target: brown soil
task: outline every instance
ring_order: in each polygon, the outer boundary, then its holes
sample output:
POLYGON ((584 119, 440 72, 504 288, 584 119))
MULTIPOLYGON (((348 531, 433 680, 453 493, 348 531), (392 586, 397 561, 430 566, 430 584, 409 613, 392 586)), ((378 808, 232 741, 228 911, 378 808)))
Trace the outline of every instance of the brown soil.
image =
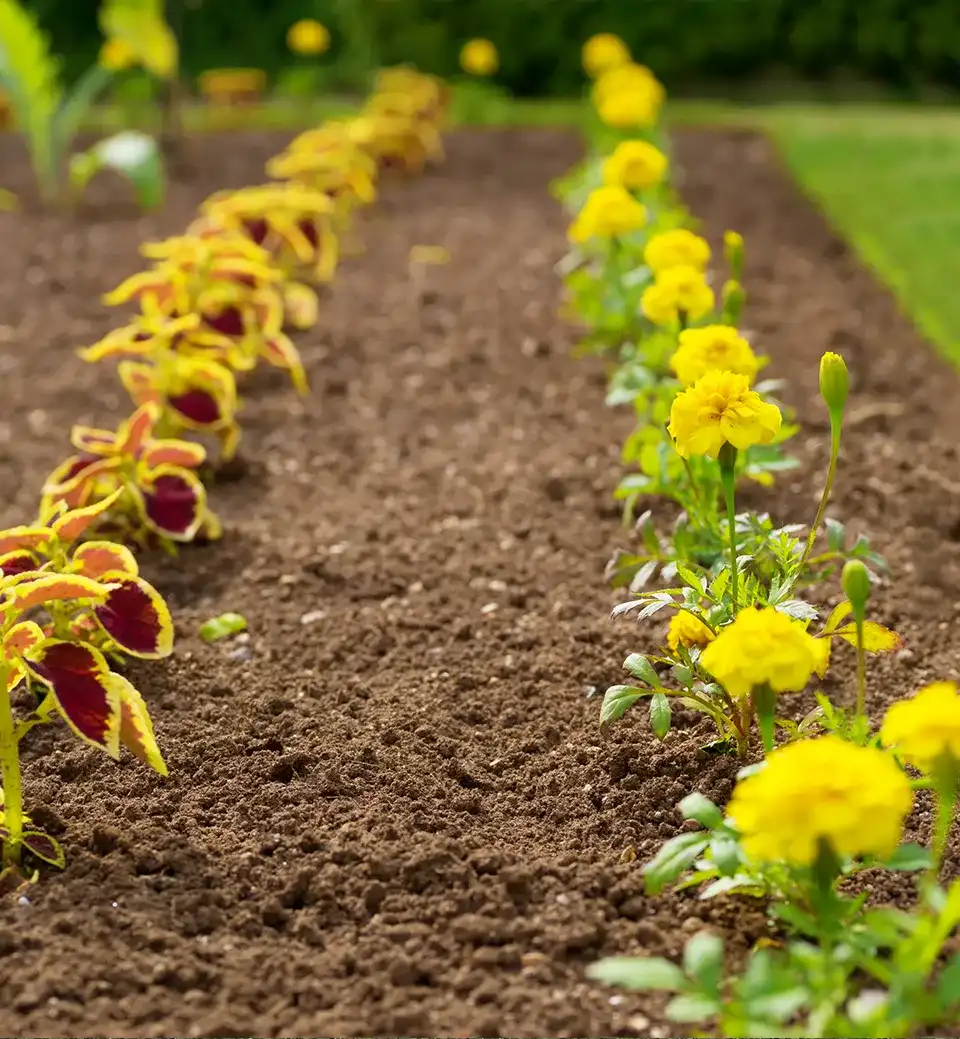
MULTIPOLYGON (((680 826, 673 805, 693 787, 721 800, 731 791, 736 763, 698 751, 706 730, 688 717, 659 745, 639 714, 602 739, 589 689, 617 682, 626 652, 651 645, 653 631, 606 619, 618 596, 603 587, 602 566, 623 535, 611 496, 630 415, 604 409, 602 366, 568 357, 574 336, 557 317, 564 221, 546 186, 577 157, 576 141, 559 133, 454 134, 447 165, 422 180, 391 186, 365 223, 366 254, 345 264, 316 332, 300 337, 313 391, 302 404, 272 373, 249 386, 241 462, 212 491, 227 528, 224 543, 147 563, 146 570, 171 599, 181 637, 171 662, 136 669, 172 773, 165 782, 127 759, 118 767, 54 728, 30 734, 24 758, 29 807, 64 841, 69 867, 0 909, 0 1034, 23 1036, 667 1036, 659 999, 611 993, 584 980, 584 966, 604 954, 675 952, 707 920, 741 953, 765 927, 762 912, 747 902, 645 897, 638 865, 618 861, 629 846, 644 860, 680 826), (405 265, 411 244, 445 244, 453 260, 429 275, 427 302, 417 307, 405 265), (248 616, 250 641, 205 646, 196 635, 200 622, 229 609, 248 616)), ((875 616, 903 632, 908 648, 870 670, 877 706, 934 677, 956 677, 959 652, 950 637, 960 576, 955 380, 785 178, 766 143, 748 137, 695 132, 676 141, 686 197, 714 242, 728 225, 744 232, 748 246, 749 320, 806 427, 796 446, 806 468, 754 502, 791 521, 812 515, 826 449, 824 411, 816 399, 817 361, 823 349, 841 350, 853 367, 854 389, 835 513, 869 534, 894 565, 899 591, 880 594, 875 616)), ((195 143, 196 181, 175 187, 164 214, 135 218, 102 187, 83 218, 1 215, 0 302, 4 404, 0 424, 1 523, 25 522, 74 421, 114 422, 125 406, 110 368, 85 366, 72 354, 118 321, 97 297, 139 266, 137 243, 182 229, 208 190, 258 181, 280 138, 240 135, 195 143)), ((27 180, 26 164, 4 144, 0 182, 17 191, 27 180)), ((841 661, 826 688, 842 700, 850 694, 850 669, 841 661)), ((877 884, 877 897, 907 898, 905 880, 877 884)))

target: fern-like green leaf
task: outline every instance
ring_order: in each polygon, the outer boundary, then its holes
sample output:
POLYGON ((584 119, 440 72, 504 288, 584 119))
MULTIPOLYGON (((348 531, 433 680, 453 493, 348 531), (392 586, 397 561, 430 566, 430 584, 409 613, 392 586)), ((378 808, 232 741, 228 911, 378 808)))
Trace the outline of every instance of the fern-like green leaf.
POLYGON ((9 94, 18 125, 28 137, 35 171, 43 191, 51 193, 56 190, 59 160, 51 133, 52 123, 63 97, 59 64, 51 52, 48 39, 40 28, 35 16, 16 0, 0 0, 0 82, 9 94))

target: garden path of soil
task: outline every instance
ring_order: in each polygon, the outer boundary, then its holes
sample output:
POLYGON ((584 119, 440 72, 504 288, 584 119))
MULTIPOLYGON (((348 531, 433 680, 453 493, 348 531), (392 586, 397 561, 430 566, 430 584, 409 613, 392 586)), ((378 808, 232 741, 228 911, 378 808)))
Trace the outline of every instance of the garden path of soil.
MULTIPOLYGON (((211 494, 228 527, 224 542, 144 566, 173 603, 180 639, 172 661, 136 669, 172 773, 165 782, 126 758, 118 767, 56 729, 30 734, 25 757, 26 794, 39 822, 61 834, 69 866, 0 910, 0 1034, 23 1036, 666 1036, 659 998, 613 994, 584 980, 584 966, 603 954, 673 953, 707 920, 741 953, 764 929, 763 915, 749 903, 644 897, 639 864, 680 826, 673 805, 694 786, 719 800, 730 794, 736 763, 697 751, 707 731, 684 716, 664 744, 654 743, 641 713, 602 738, 587 689, 617 682, 626 652, 651 646, 655 631, 607 619, 617 595, 603 586, 602 567, 616 544, 627 545, 611 495, 629 415, 604 409, 602 365, 569 358, 574 335, 556 315, 561 293, 552 266, 564 251, 564 221, 546 186, 577 157, 576 141, 551 131, 452 134, 447 165, 418 181, 392 186, 364 222, 365 255, 345 263, 316 331, 299 337, 313 390, 302 404, 272 372, 252 382, 244 415, 243 462, 211 494), (407 276, 406 253, 416 243, 446 245, 452 262, 429 272, 428 303, 418 312, 407 276), (195 635, 200 622, 228 609, 248 616, 251 641, 206 646, 195 635), (618 861, 633 846, 640 862, 618 861)), ((853 368, 851 414, 834 513, 868 533, 893 564, 901 592, 881 592, 876 615, 905 634, 907 650, 872 667, 872 697, 878 706, 932 678, 957 676, 956 602, 960 573, 956 382, 787 180, 766 142, 705 131, 677 138, 684 194, 715 244, 726 226, 746 234, 751 328, 805 425, 796 445, 806 467, 751 499, 781 519, 810 519, 826 449, 824 408, 816 401, 817 361, 824 348, 842 351, 853 368)), ((72 421, 114 422, 124 410, 112 370, 84 365, 73 354, 119 321, 97 297, 139 266, 137 243, 181 230, 207 191, 255 182, 282 138, 239 136, 196 143, 197 181, 175 186, 163 214, 134 218, 100 189, 83 221, 26 214, 0 216, 0 362, 4 378, 0 441, 3 525, 29 519, 43 474, 59 459, 72 421)), ((0 182, 16 191, 28 180, 24 159, 4 151, 0 182)), ((842 653, 826 688, 842 699, 850 694, 849 659, 842 653)), ((904 879, 877 888, 877 897, 908 898, 904 879)))

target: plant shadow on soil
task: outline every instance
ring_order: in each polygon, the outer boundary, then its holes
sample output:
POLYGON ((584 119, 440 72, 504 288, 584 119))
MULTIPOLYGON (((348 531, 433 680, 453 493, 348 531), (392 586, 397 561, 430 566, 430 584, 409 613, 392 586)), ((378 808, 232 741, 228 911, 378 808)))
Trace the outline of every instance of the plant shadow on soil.
MULTIPOLYGON (((171 774, 164 782, 128 759, 114 765, 53 727, 26 741, 25 778, 29 807, 62 836, 69 867, 0 909, 0 1033, 23 1036, 315 1036, 319 1035, 576 1036, 668 1034, 659 997, 611 993, 584 980, 584 966, 604 954, 673 954, 705 923, 720 930, 737 957, 767 928, 761 908, 746 901, 644 896, 639 865, 682 825, 673 806, 693 788, 723 802, 732 789, 737 762, 699 751, 710 730, 684 711, 664 744, 655 742, 641 713, 601 736, 587 687, 616 683, 627 652, 652 648, 658 630, 607 620, 618 595, 603 587, 602 567, 615 546, 629 544, 609 505, 630 416, 603 408, 603 366, 569 358, 574 334, 557 316, 561 290, 552 266, 564 252, 564 220, 546 185, 577 158, 577 141, 554 131, 452 133, 447 164, 419 180, 391 185, 363 222, 364 254, 348 261, 324 301, 319 329, 298 337, 314 389, 303 402, 275 378, 247 395, 243 455, 256 479, 219 481, 210 494, 228 527, 227 541, 146 566, 175 603, 179 645, 171 661, 131 669, 149 703, 171 774), (452 262, 429 272, 430 305, 417 307, 406 274, 412 244, 446 245, 452 262), (202 620, 229 609, 248 617, 250 641, 207 646, 195 634, 202 620)), ((805 426, 795 445, 804 465, 765 497, 778 521, 812 516, 827 451, 825 416, 816 398, 818 357, 825 348, 843 352, 855 375, 834 514, 871 536, 900 582, 878 594, 874 615, 906 636, 904 652, 871 665, 871 700, 876 709, 933 678, 957 676, 958 651, 951 641, 960 576, 955 380, 785 177, 768 144, 750 136, 697 131, 676 137, 685 197, 715 245, 728 226, 747 237, 747 320, 805 426)), ((164 213, 100 224, 51 215, 4 214, 0 278, 5 396, 0 432, 4 526, 32 516, 41 478, 58 461, 73 421, 115 422, 126 406, 110 368, 84 365, 73 355, 120 320, 98 297, 140 266, 139 242, 182 230, 207 192, 263 180, 263 162, 286 141, 282 135, 240 134, 191 142, 196 178, 173 186, 164 213)), ((839 650, 828 690, 847 703, 853 686, 850 659, 839 650)), ((23 155, 3 153, 0 181, 17 191, 29 177, 23 155)), ((875 878, 876 898, 908 900, 907 879, 875 878)), ((838 599, 833 585, 813 593, 826 605, 838 599)), ((929 825, 923 808, 914 817, 918 835, 929 825)))

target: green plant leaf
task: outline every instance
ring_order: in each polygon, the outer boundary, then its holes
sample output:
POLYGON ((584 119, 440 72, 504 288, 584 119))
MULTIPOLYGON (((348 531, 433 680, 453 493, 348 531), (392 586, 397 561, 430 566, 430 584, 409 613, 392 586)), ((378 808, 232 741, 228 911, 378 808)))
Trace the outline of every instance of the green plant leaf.
POLYGON ((164 0, 104 0, 99 12, 99 20, 102 31, 107 38, 120 40, 128 46, 138 62, 150 72, 161 78, 170 78, 176 71, 179 59, 176 38, 164 19, 163 12, 164 0))
POLYGON ((651 726, 655 736, 662 741, 671 727, 671 706, 667 695, 660 690, 652 694, 650 705, 650 718, 651 726))
POLYGON ((623 666, 628 672, 641 681, 655 689, 661 686, 659 675, 644 655, 637 653, 632 653, 625 660, 623 666))
POLYGON ((666 1013, 669 1019, 681 1023, 698 1022, 706 1020, 717 1015, 721 1008, 718 1001, 703 995, 695 994, 681 994, 669 1002, 666 1009, 666 1013))
POLYGON ((71 192, 75 198, 81 197, 91 179, 102 170, 109 169, 121 174, 134 186, 139 205, 145 210, 158 208, 162 204, 166 186, 165 173, 158 146, 151 136, 133 131, 124 131, 99 142, 87 151, 72 156, 70 162, 70 174, 71 192))
POLYGON ((610 957, 597 962, 587 967, 587 975, 594 980, 607 984, 633 991, 649 991, 653 990, 670 991, 683 990, 687 984, 682 970, 672 962, 660 957, 610 957))
POLYGON ((724 951, 723 940, 718 936, 708 931, 702 931, 695 935, 686 943, 683 960, 685 973, 696 979, 703 991, 713 997, 718 997, 723 968, 724 951))
POLYGON ((707 829, 715 829, 723 824, 723 814, 715 804, 700 792, 692 792, 680 801, 678 807, 684 818, 688 820, 693 820, 699 823, 707 829))
POLYGON ((643 868, 648 894, 657 894, 676 879, 687 867, 697 860, 709 844, 709 835, 702 832, 693 832, 681 834, 667 841, 656 854, 643 868))
POLYGON ((900 871, 914 871, 928 869, 932 862, 930 850, 916 843, 906 843, 899 846, 894 852, 883 864, 885 868, 900 871))
POLYGON ((88 69, 75 85, 55 115, 51 129, 56 154, 61 154, 68 149, 85 117, 98 97, 114 78, 113 72, 97 64, 88 69))
POLYGON ((200 635, 203 640, 211 643, 247 630, 247 620, 239 613, 227 612, 206 621, 200 628, 200 635))

